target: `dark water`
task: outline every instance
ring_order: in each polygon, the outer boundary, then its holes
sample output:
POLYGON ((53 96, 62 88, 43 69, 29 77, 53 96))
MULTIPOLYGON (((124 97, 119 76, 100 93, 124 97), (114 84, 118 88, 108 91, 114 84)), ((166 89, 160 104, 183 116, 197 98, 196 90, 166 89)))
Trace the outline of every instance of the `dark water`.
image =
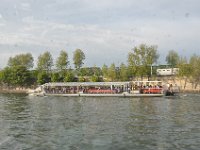
POLYGON ((190 94, 185 94, 175 98, 90 98, 78 97, 74 98, 60 97, 30 97, 26 95, 0 95, 0 149, 21 150, 21 149, 56 150, 108 150, 112 149, 117 150, 135 149, 140 150, 169 150, 182 149, 187 150, 200 149, 200 95, 190 94))

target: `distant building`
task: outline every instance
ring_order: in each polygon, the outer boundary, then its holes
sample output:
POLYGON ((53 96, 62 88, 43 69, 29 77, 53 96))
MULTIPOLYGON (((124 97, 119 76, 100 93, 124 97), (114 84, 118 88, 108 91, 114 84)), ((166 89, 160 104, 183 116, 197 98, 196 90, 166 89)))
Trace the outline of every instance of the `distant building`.
POLYGON ((164 76, 177 75, 179 71, 179 68, 166 68, 164 69, 158 69, 156 70, 156 74, 159 76, 164 76))

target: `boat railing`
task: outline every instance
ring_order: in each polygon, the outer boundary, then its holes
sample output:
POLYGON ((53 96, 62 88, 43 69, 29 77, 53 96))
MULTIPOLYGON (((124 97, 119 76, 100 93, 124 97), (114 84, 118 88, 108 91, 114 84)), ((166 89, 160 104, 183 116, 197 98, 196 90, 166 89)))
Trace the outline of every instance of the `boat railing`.
POLYGON ((107 89, 89 89, 85 92, 91 94, 113 94, 117 92, 115 90, 107 89))
POLYGON ((162 88, 154 88, 150 87, 152 88, 142 88, 140 89, 140 93, 147 94, 160 94, 164 91, 163 90, 162 88))

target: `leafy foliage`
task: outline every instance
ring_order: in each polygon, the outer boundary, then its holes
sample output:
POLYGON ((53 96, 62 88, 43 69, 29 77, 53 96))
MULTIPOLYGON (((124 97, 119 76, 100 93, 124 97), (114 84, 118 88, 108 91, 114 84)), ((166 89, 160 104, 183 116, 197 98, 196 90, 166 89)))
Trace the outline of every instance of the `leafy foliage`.
POLYGON ((87 80, 82 76, 81 75, 78 79, 79 82, 85 82, 87 80))
POLYGON ((156 63, 159 56, 157 52, 157 47, 155 46, 148 46, 144 44, 142 44, 138 46, 140 47, 134 47, 132 50, 132 52, 129 52, 128 57, 128 63, 129 71, 131 71, 134 75, 139 76, 143 76, 148 75, 149 77, 150 73, 150 67, 154 64, 152 63, 156 63))
POLYGON ((128 81, 128 69, 124 63, 121 63, 120 68, 120 74, 119 72, 120 76, 120 81, 128 81))
MULTIPOLYGON (((68 59, 68 54, 64 50, 60 51, 60 54, 56 61, 56 66, 57 70, 52 70, 53 64, 53 59, 51 53, 47 51, 42 54, 38 57, 37 66, 37 70, 30 70, 33 66, 33 58, 30 53, 24 54, 20 54, 9 58, 7 67, 0 71, 0 82, 2 85, 6 85, 14 87, 19 86, 29 86, 39 84, 43 84, 47 82, 65 82, 88 81, 90 78, 90 81, 97 82, 102 81, 102 78, 109 81, 125 81, 130 80, 135 78, 133 77, 142 77, 144 76, 149 77, 151 73, 151 66, 156 62, 159 57, 156 46, 149 46, 142 44, 137 47, 134 47, 131 52, 128 53, 128 65, 121 63, 119 67, 116 67, 114 63, 109 66, 104 64, 101 68, 95 66, 93 67, 87 67, 81 68, 85 59, 85 55, 82 50, 78 49, 74 51, 73 59, 76 70, 68 69, 69 62, 68 59)), ((185 80, 185 85, 188 79, 193 82, 197 86, 200 82, 200 56, 196 55, 193 55, 188 62, 186 58, 179 57, 179 56, 174 50, 170 50, 166 58, 167 63, 173 67, 179 67, 179 77, 185 80)), ((155 72, 156 68, 153 68, 155 72)))
POLYGON ((47 72, 51 71, 51 69, 53 65, 53 60, 52 56, 50 52, 47 51, 45 52, 38 57, 37 68, 38 70, 43 71, 47 71, 47 72))
POLYGON ((102 67, 101 71, 102 69, 102 72, 103 76, 106 77, 108 76, 108 66, 104 64, 102 67))
POLYGON ((34 60, 32 54, 28 53, 26 54, 21 54, 17 55, 14 57, 10 57, 8 61, 8 66, 11 67, 22 66, 28 69, 34 68, 33 67, 34 64, 33 63, 34 60))
POLYGON ((65 79, 64 77, 64 82, 73 82, 75 79, 75 77, 72 71, 68 71, 66 74, 65 79))
POLYGON ((108 77, 109 77, 111 81, 115 81, 117 76, 116 73, 116 68, 114 63, 112 63, 108 69, 108 77))
POLYGON ((179 60, 179 56, 177 52, 173 50, 170 50, 167 56, 166 57, 167 64, 172 65, 172 67, 174 67, 178 64, 179 60))
POLYGON ((57 72, 53 73, 51 75, 51 82, 60 82, 61 79, 59 73, 57 72))
POLYGON ((84 63, 83 62, 85 59, 85 55, 81 49, 76 49, 73 55, 73 59, 74 63, 76 69, 80 69, 84 63))
POLYGON ((101 82, 102 80, 99 76, 95 75, 94 74, 91 78, 91 81, 94 82, 101 82))
POLYGON ((200 56, 194 55, 190 58, 191 73, 190 71, 190 73, 192 77, 193 81, 195 84, 195 89, 200 82, 200 56))
POLYGON ((56 64, 57 69, 60 71, 66 71, 67 68, 69 64, 68 57, 68 56, 67 52, 66 52, 62 50, 60 53, 60 55, 57 59, 56 64))
POLYGON ((41 72, 39 72, 37 78, 37 82, 38 84, 42 84, 50 82, 51 79, 50 78, 48 74, 46 73, 48 72, 43 71, 41 72))
POLYGON ((23 66, 15 66, 13 67, 7 67, 2 71, 2 75, 1 77, 3 82, 7 84, 8 86, 12 85, 13 86, 22 86, 20 87, 28 86, 33 83, 29 82, 33 80, 31 80, 31 75, 29 70, 27 70, 27 68, 23 66))

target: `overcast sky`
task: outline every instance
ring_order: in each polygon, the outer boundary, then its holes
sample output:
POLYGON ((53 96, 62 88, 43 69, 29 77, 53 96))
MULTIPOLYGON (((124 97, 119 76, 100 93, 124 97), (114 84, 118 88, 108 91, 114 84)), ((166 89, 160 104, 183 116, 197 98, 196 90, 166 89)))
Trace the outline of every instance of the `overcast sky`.
POLYGON ((0 0, 0 68, 6 67, 8 58, 18 54, 30 52, 34 57, 35 61, 37 61, 38 56, 46 51, 50 51, 55 61, 61 50, 65 50, 69 55, 71 66, 73 67, 72 59, 74 50, 78 48, 82 49, 86 55, 85 66, 102 66, 104 63, 108 65, 114 62, 117 66, 122 62, 126 63, 128 53, 134 47, 142 43, 149 45, 157 45, 160 56, 159 63, 165 63, 165 58, 169 50, 175 50, 182 56, 190 56, 194 54, 200 55, 200 0, 110 0, 0 0))

